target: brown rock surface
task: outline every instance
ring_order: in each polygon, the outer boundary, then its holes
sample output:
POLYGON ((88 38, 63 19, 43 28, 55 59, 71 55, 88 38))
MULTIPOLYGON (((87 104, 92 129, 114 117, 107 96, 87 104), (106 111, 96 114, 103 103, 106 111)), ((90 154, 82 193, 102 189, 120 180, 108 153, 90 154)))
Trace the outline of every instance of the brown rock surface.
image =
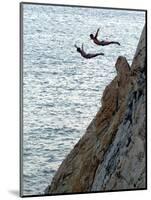
POLYGON ((129 65, 125 57, 119 56, 115 65, 117 71, 117 75, 114 79, 105 89, 101 100, 102 106, 88 127, 86 132, 66 158, 62 163, 52 181, 51 185, 47 187, 45 192, 48 194, 71 193, 116 190, 125 189, 146 188, 145 144, 146 124, 145 120, 146 110, 146 90, 145 92, 146 76, 145 72, 146 66, 146 54, 145 29, 144 27, 131 67, 129 65))

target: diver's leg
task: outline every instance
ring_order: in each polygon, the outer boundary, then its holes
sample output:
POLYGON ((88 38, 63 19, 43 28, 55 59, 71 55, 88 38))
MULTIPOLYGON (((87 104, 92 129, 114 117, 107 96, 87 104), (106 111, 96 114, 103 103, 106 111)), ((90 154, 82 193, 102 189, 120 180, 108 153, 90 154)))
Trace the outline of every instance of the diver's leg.
POLYGON ((120 45, 120 43, 118 42, 110 41, 112 42, 106 41, 102 41, 101 40, 100 45, 105 46, 112 44, 116 44, 120 45))
POLYGON ((99 53, 95 54, 87 54, 87 57, 88 59, 96 57, 100 55, 105 55, 102 53, 99 53))

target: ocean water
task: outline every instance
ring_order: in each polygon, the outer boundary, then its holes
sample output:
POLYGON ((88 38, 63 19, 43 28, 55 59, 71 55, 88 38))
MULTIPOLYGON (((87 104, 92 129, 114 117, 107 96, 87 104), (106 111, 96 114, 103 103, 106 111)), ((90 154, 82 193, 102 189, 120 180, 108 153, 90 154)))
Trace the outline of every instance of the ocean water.
POLYGON ((101 104, 100 102, 102 93, 107 84, 111 81, 116 74, 115 67, 116 60, 119 55, 126 56, 127 60, 131 64, 143 26, 145 22, 145 12, 104 9, 96 9, 76 7, 71 7, 32 5, 25 4, 23 7, 23 106, 23 117, 24 121, 23 130, 23 195, 34 195, 43 194, 45 189, 51 181, 55 173, 62 161, 85 132, 85 130, 95 115, 101 104), (99 38, 117 41, 121 43, 121 46, 115 45, 111 45, 103 47, 95 45, 89 38, 89 33, 94 33, 100 27, 99 38), (81 57, 76 51, 74 44, 80 45, 84 42, 84 48, 86 52, 103 52, 106 56, 101 56, 88 60, 81 57))

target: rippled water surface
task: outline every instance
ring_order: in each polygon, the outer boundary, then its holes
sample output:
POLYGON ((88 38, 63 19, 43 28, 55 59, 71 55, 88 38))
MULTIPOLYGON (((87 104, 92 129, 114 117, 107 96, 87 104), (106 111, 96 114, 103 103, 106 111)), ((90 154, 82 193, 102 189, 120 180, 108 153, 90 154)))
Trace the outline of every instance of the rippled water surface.
POLYGON ((100 101, 102 93, 106 85, 112 80, 116 73, 114 67, 116 60, 119 55, 126 56, 130 64, 131 63, 144 23, 145 17, 144 12, 96 9, 72 7, 29 5, 25 4, 23 11, 23 40, 24 44, 23 51, 23 101, 24 105, 23 110, 24 123, 23 130, 23 191, 24 195, 32 195, 43 194, 44 190, 51 181, 56 171, 64 158, 68 154, 75 144, 84 133, 86 128, 96 113, 100 106, 100 101), (89 33, 94 33, 99 26, 100 28, 99 39, 105 39, 119 41, 122 46, 114 45, 103 47, 96 46, 89 38, 89 33), (75 43, 80 46, 83 42, 86 52, 103 52, 106 56, 101 56, 88 60, 84 59, 76 51, 74 47, 75 43))

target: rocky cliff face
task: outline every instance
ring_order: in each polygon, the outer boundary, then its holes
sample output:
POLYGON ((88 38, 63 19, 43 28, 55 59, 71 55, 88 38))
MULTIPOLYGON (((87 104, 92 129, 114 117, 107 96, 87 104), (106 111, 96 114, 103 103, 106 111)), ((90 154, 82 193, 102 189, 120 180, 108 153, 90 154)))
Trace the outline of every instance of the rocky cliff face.
POLYGON ((145 39, 146 33, 144 27, 131 67, 129 65, 125 57, 119 56, 115 65, 117 71, 117 75, 111 83, 106 87, 101 100, 102 106, 88 127, 84 135, 75 146, 74 148, 66 158, 61 165, 53 179, 51 185, 46 188, 46 194, 74 193, 96 191, 120 190, 131 189, 142 189, 146 187, 146 168, 145 164, 146 158, 146 92, 146 43, 145 39))

